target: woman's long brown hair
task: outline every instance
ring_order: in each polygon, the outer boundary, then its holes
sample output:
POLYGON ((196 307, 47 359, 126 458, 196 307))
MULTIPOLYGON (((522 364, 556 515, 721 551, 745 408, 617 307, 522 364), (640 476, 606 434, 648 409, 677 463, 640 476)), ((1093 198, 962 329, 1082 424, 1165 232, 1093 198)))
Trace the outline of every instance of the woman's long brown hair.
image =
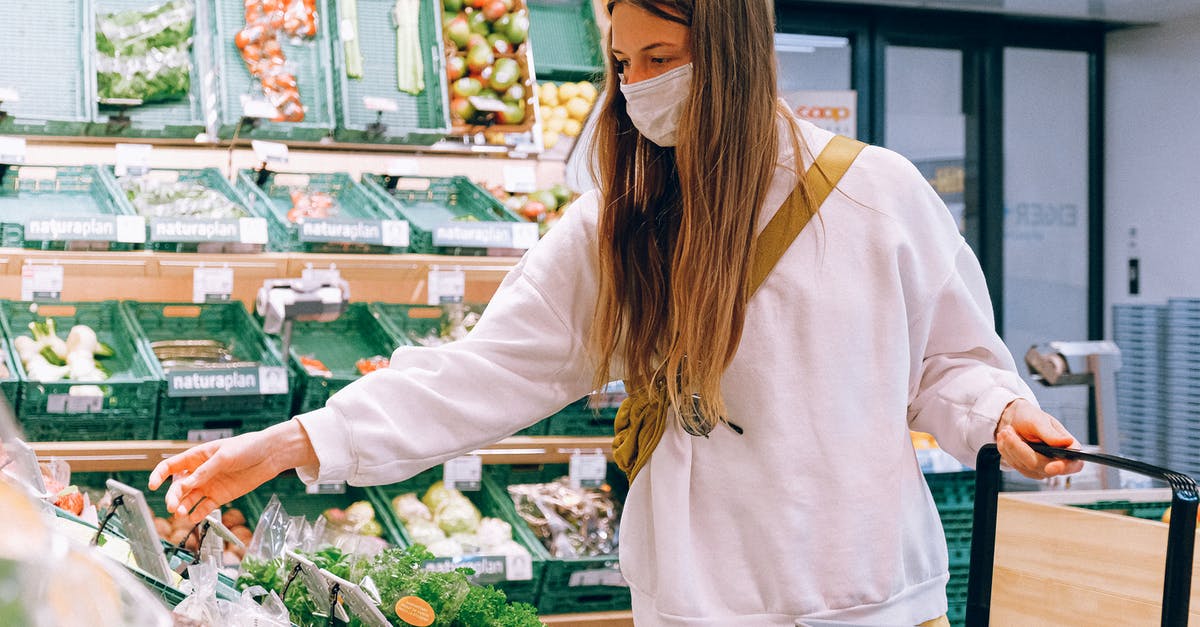
POLYGON ((641 136, 627 115, 615 58, 608 49, 607 100, 598 117, 595 140, 595 174, 603 200, 599 221, 600 294, 590 336, 590 349, 598 361, 597 388, 605 383, 614 363, 620 360, 630 391, 663 384, 673 407, 689 413, 694 403, 680 401, 699 393, 700 418, 711 427, 727 414, 719 384, 739 345, 750 295, 749 272, 755 252, 756 226, 779 156, 773 3, 769 0, 614 0, 609 8, 622 1, 689 27, 693 73, 692 90, 683 109, 675 148, 661 148, 641 136))

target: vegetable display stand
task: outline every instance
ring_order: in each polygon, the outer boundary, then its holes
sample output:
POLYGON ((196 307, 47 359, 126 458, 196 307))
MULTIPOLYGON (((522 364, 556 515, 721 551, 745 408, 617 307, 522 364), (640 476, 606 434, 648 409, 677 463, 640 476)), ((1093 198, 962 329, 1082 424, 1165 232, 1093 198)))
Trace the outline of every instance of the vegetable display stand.
MULTIPOLYGON (((491 498, 504 501, 509 507, 499 509, 501 517, 513 526, 515 535, 519 528, 523 540, 532 543, 535 556, 547 562, 536 606, 541 614, 607 611, 629 609, 631 605, 630 591, 620 572, 619 561, 617 554, 591 557, 563 558, 553 557, 529 526, 518 514, 506 489, 507 485, 550 483, 568 475, 568 465, 554 464, 535 467, 511 466, 489 466, 485 472, 489 481, 485 482, 485 488, 491 492, 491 498)), ((628 483, 623 473, 613 464, 609 464, 606 480, 617 503, 623 506, 628 489, 628 483)))
POLYGON ((91 166, 51 167, 13 166, 0 170, 0 244, 6 247, 48 250, 131 250, 144 242, 146 236, 144 222, 136 216, 107 176, 98 168, 91 166))
MULTIPOLYGON (((6 337, 15 342, 18 336, 31 334, 29 325, 53 319, 61 338, 75 325, 85 325, 93 330, 99 342, 112 348, 114 355, 99 360, 100 365, 111 374, 106 379, 85 381, 69 379, 43 382, 30 374, 14 351, 12 361, 20 381, 19 419, 29 441, 88 441, 97 440, 152 439, 161 380, 149 354, 116 301, 40 304, 18 301, 5 301, 0 308, 0 321, 6 337)), ((47 370, 39 366, 39 373, 47 370)))
POLYGON ((326 0, 325 9, 342 26, 331 31, 335 78, 333 82, 338 103, 338 125, 335 135, 339 141, 423 145, 430 145, 444 138, 450 131, 448 112, 447 86, 441 40, 441 3, 437 0, 420 0, 419 43, 409 51, 421 53, 418 58, 405 57, 405 62, 419 65, 425 88, 412 95, 398 89, 398 35, 393 14, 396 0, 326 0))
POLYGON ((1000 456, 994 444, 983 447, 978 455, 974 531, 969 578, 966 626, 1037 624, 1072 625, 1147 625, 1182 626, 1199 621, 1200 582, 1194 580, 1198 494, 1195 481, 1189 476, 1112 455, 1087 453, 1030 443, 1036 452, 1054 458, 1074 459, 1114 467, 1168 483, 1170 490, 1056 491, 1000 495, 1000 456), (1090 499, 1156 503, 1171 500, 1170 524, 1072 506, 1090 499))
POLYGON ((158 356, 153 363, 164 383, 161 389, 158 439, 211 439, 254 430, 289 419, 291 405, 289 373, 277 351, 240 302, 201 304, 144 303, 127 301, 122 304, 141 337, 147 353, 158 356))
POLYGON ((389 357, 396 346, 392 337, 372 314, 365 303, 352 303, 339 318, 331 322, 295 322, 292 330, 290 352, 291 368, 297 373, 299 405, 298 412, 304 413, 323 407, 330 396, 362 376, 357 363, 375 356, 389 357), (302 362, 303 358, 315 359, 327 368, 329 377, 309 371, 302 362))
POLYGON ((274 247, 280 250, 321 253, 404 253, 407 249, 408 238, 407 225, 383 208, 381 200, 345 174, 308 174, 242 170, 237 177, 237 188, 245 194, 254 210, 269 217, 274 247))
MULTIPOLYGON (((446 308, 431 306, 385 303, 371 303, 369 307, 373 315, 390 336, 395 346, 418 346, 418 339, 441 333, 447 327, 449 314, 446 308)), ((548 434, 549 420, 543 420, 514 434, 518 436, 542 436, 548 434)), ((484 305, 466 305, 465 313, 482 313, 484 305)))
MULTIPOLYGON (((155 6, 158 31, 137 33, 141 40, 133 45, 141 47, 146 39, 154 42, 156 51, 146 57, 135 57, 136 62, 148 58, 175 58, 176 67, 133 73, 116 66, 106 76, 114 82, 106 90, 99 75, 91 83, 96 91, 92 95, 92 123, 87 130, 89 135, 101 136, 191 139, 206 131, 203 104, 209 87, 216 87, 212 73, 205 71, 211 44, 207 30, 209 3, 204 1, 184 2, 177 0, 173 3, 164 2, 155 6), (152 95, 149 103, 139 103, 138 93, 157 90, 173 92, 171 96, 157 101, 152 95), (180 51, 187 49, 186 61, 177 57, 176 46, 180 51), (191 5, 193 14, 190 20, 184 19, 191 5), (174 22, 168 19, 172 14, 178 17, 174 22), (179 42, 192 41, 190 47, 179 42)), ((98 20, 111 14, 116 24, 127 24, 152 5, 144 0, 93 0, 91 4, 94 15, 91 21, 97 31, 89 51, 94 54, 102 37, 98 20)), ((145 26, 147 16, 143 14, 137 26, 145 26)), ((96 68, 100 70, 104 61, 95 60, 96 68)))
POLYGON ((246 198, 215 168, 191 169, 154 169, 139 177, 117 178, 111 166, 105 171, 130 204, 131 212, 137 213, 148 222, 147 249, 164 252, 238 253, 255 253, 264 251, 269 238, 269 225, 266 218, 254 211, 246 198))
MULTIPOLYGON (((369 494, 370 489, 342 484, 317 485, 313 490, 308 490, 303 482, 293 473, 286 473, 269 481, 244 498, 246 519, 257 522, 273 496, 277 497, 288 516, 301 516, 314 523, 330 510, 345 510, 355 503, 366 502, 374 509, 374 519, 379 525, 380 535, 376 536, 393 546, 404 546, 392 518, 379 511, 369 494)), ((327 531, 333 522, 327 520, 327 531)))
MULTIPOLYGON (((958 567, 964 567, 969 563, 973 515, 973 508, 975 485, 975 474, 972 470, 963 472, 925 473, 924 475, 940 517, 946 541, 950 566, 952 570, 958 567)), ((966 597, 958 598, 960 609, 966 597)), ((954 608, 954 599, 950 604, 954 608)))
POLYGON ((539 80, 564 81, 597 81, 603 76, 605 69, 599 30, 595 20, 593 4, 590 0, 527 0, 530 13, 530 38, 539 80))
POLYGON ((463 176, 442 178, 400 177, 363 174, 362 182, 390 208, 410 225, 410 251, 415 253, 472 256, 490 255, 490 250, 500 249, 506 253, 514 249, 528 249, 537 243, 537 224, 526 222, 513 213, 494 197, 463 176))
POLYGON ((9 0, 4 3, 4 19, 0 21, 0 109, 0 134, 39 134, 65 136, 82 134, 90 118, 88 98, 92 83, 91 40, 91 17, 86 0, 58 0, 52 3, 41 0, 9 0))
MULTIPOLYGON (((512 519, 516 514, 509 500, 496 498, 503 490, 493 485, 489 490, 490 481, 485 474, 482 489, 476 492, 463 492, 484 517, 498 518, 512 526, 513 540, 529 551, 532 566, 527 569, 509 563, 514 559, 520 560, 525 556, 483 555, 468 555, 458 559, 438 558, 427 567, 439 569, 457 567, 468 567, 477 571, 472 581, 480 585, 492 585, 504 591, 510 602, 522 602, 534 604, 541 586, 545 562, 537 552, 537 541, 523 524, 513 524, 512 519), (527 571, 531 578, 512 580, 508 579, 510 567, 527 571)), ((403 547, 415 543, 393 508, 393 500, 402 495, 411 493, 420 499, 432 485, 442 479, 442 468, 434 468, 398 484, 369 488, 377 515, 387 515, 396 529, 403 547)))
POLYGON ((213 56, 217 81, 218 135, 225 140, 234 136, 297 141, 319 141, 332 135, 336 120, 333 95, 329 31, 330 23, 326 10, 317 11, 317 34, 311 39, 296 41, 282 32, 277 35, 285 65, 294 75, 295 88, 303 107, 303 120, 294 122, 276 121, 283 118, 261 119, 255 116, 255 102, 270 109, 272 105, 265 96, 261 79, 252 77, 236 43, 238 35, 246 26, 246 3, 240 0, 214 0, 210 13, 213 38, 213 56))

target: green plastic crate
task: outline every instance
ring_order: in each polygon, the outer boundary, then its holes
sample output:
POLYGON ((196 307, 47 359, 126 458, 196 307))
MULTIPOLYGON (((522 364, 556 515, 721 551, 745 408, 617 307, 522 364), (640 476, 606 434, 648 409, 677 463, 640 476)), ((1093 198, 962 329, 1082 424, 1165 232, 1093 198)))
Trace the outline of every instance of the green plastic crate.
POLYGON ((333 508, 344 509, 357 501, 369 501, 376 510, 375 518, 383 530, 382 539, 391 545, 402 546, 399 533, 391 516, 386 512, 380 512, 371 497, 369 488, 365 488, 339 484, 336 491, 324 491, 314 494, 308 494, 305 486, 294 473, 286 473, 269 481, 244 498, 246 517, 257 522, 273 496, 277 497, 289 517, 301 516, 310 521, 316 521, 327 510, 333 508))
POLYGON ((388 358, 395 348, 395 341, 364 303, 352 303, 338 319, 330 322, 295 322, 292 330, 290 353, 291 367, 297 375, 299 404, 298 411, 304 413, 323 407, 330 396, 361 377, 356 365, 357 360, 378 355, 388 358), (324 363, 331 373, 331 377, 310 375, 299 362, 301 356, 310 356, 324 363))
MULTIPOLYGON (((127 301, 122 304, 144 342, 146 351, 164 383, 160 389, 160 419, 157 437, 161 439, 187 439, 188 432, 213 428, 233 429, 234 433, 257 429, 289 419, 294 381, 283 361, 274 347, 240 302, 199 304, 181 303, 146 303, 127 301), (151 348, 151 343, 164 340, 215 340, 224 342, 238 361, 256 362, 263 367, 280 368, 271 372, 288 378, 288 393, 264 394, 254 392, 181 397, 170 389, 170 374, 163 371, 151 348)), ((257 373, 252 383, 260 384, 261 373, 257 373)))
POLYGON ((530 17, 530 40, 538 79, 556 81, 597 81, 603 76, 605 69, 599 30, 596 23, 592 0, 527 0, 530 17))
POLYGON ((119 222, 129 221, 134 213, 109 178, 99 169, 93 166, 48 167, 13 166, 0 172, 0 244, 6 247, 47 250, 131 250, 140 246, 140 242, 120 242, 119 239, 140 239, 135 237, 121 238, 119 222), (27 232, 28 222, 34 219, 51 220, 55 231, 67 226, 63 220, 87 229, 88 233, 71 240, 68 230, 61 230, 60 235, 40 236, 27 232))
MULTIPOLYGON (((375 487, 369 490, 378 516, 382 512, 388 515, 399 536, 401 546, 411 546, 413 542, 403 524, 395 515, 390 503, 395 497, 408 493, 416 493, 420 499, 432 484, 442 479, 442 468, 434 468, 398 484, 375 487)), ((532 563, 532 578, 528 580, 494 582, 495 587, 504 591, 510 602, 535 603, 540 589, 546 561, 537 553, 537 541, 523 524, 513 526, 513 538, 530 552, 532 563)), ((512 524, 512 518, 516 516, 510 502, 495 498, 501 489, 497 486, 489 486, 491 480, 485 474, 483 490, 476 492, 464 492, 484 516, 499 518, 512 524)), ((463 566, 471 567, 470 562, 463 566)))
POLYGON ((259 214, 267 216, 274 234, 273 243, 277 250, 325 253, 403 253, 407 251, 407 246, 383 245, 385 238, 390 239, 388 228, 403 227, 392 213, 382 208, 380 199, 345 174, 263 172, 242 169, 237 176, 237 187, 259 214), (291 222, 287 216, 293 205, 290 192, 295 189, 331 194, 336 204, 337 214, 328 220, 306 220, 303 225, 291 222), (319 231, 311 231, 307 228, 321 229, 325 227, 341 229, 342 235, 319 231), (258 182, 260 175, 264 177, 260 186, 258 182))
MULTIPOLYGON (((217 168, 185 169, 168 169, 156 168, 145 175, 170 182, 193 183, 215 191, 227 199, 246 210, 248 218, 239 220, 181 219, 170 221, 196 224, 203 228, 225 227, 225 232, 213 237, 187 237, 157 234, 153 218, 147 217, 148 227, 147 249, 164 252, 237 253, 258 253, 266 249, 266 243, 242 243, 255 239, 250 236, 253 231, 269 232, 269 221, 264 214, 256 210, 250 201, 225 178, 217 168)), ((127 193, 122 190, 121 183, 112 166, 107 166, 104 172, 129 208, 130 213, 137 213, 131 201, 126 199, 127 193)))
POLYGON ((1117 513, 1147 520, 1161 521, 1164 513, 1171 504, 1170 502, 1134 502, 1123 500, 1113 500, 1111 501, 1101 501, 1093 503, 1079 504, 1074 504, 1074 506, 1087 509, 1117 513))
MULTIPOLYGON (((206 52, 210 47, 209 34, 204 25, 210 22, 205 15, 210 8, 208 2, 194 2, 195 12, 191 54, 190 90, 187 99, 125 108, 104 105, 99 102, 97 81, 94 76, 89 83, 92 91, 89 96, 93 123, 88 126, 88 134, 96 136, 166 138, 193 138, 205 131, 203 104, 206 91, 205 77, 212 74, 204 72, 209 56, 206 52)), ((92 0, 92 16, 89 21, 90 35, 88 54, 95 54, 96 18, 100 15, 132 10, 146 10, 157 3, 147 0, 92 0)))
MULTIPOLYGON (((333 81, 338 108, 338 127, 334 135, 339 141, 421 145, 430 145, 449 135, 448 94, 441 37, 441 2, 437 0, 421 0, 419 28, 425 89, 416 96, 397 90, 397 35, 391 15, 395 0, 357 0, 358 38, 363 58, 362 79, 347 78, 344 45, 338 28, 331 30, 335 77, 333 81), (363 98, 381 98, 394 101, 397 111, 379 112, 368 109, 363 98)), ((341 1, 327 0, 324 7, 330 16, 337 16, 335 23, 342 24, 341 1)))
POLYGON ((0 320, 7 338, 28 334, 28 323, 49 317, 55 320, 61 338, 65 338, 71 327, 77 324, 90 325, 101 341, 113 347, 117 354, 100 362, 113 373, 108 380, 97 383, 62 382, 46 383, 30 380, 18 358, 13 360, 20 383, 19 419, 26 435, 31 441, 153 439, 160 379, 143 344, 116 301, 37 304, 21 301, 5 301, 0 308, 0 320), (98 408, 70 396, 71 389, 84 385, 97 385, 105 394, 98 408))
POLYGON ((335 114, 332 81, 332 62, 330 58, 330 21, 326 11, 318 11, 318 34, 314 39, 293 45, 285 35, 279 38, 287 63, 293 70, 306 114, 304 122, 288 123, 262 120, 255 126, 246 124, 238 131, 243 115, 242 95, 264 100, 259 82, 251 77, 234 42, 235 35, 245 27, 244 3, 240 0, 214 0, 209 14, 213 36, 212 47, 217 86, 216 100, 218 113, 219 137, 230 140, 236 132, 239 137, 302 141, 319 141, 332 135, 335 124, 335 114))
POLYGON ((14 365, 15 359, 10 351, 9 343, 6 337, 0 337, 0 361, 8 372, 8 376, 0 379, 0 393, 7 401, 12 410, 13 416, 17 414, 20 387, 16 369, 14 365))
POLYGON ((968 588, 968 575, 969 567, 966 563, 957 567, 952 566, 950 570, 950 578, 946 588, 948 607, 947 617, 952 626, 962 627, 965 623, 968 588))
POLYGON ((617 407, 593 407, 589 396, 572 403, 548 419, 548 435, 585 436, 614 436, 614 424, 618 409, 617 407))
POLYGON ((370 190, 384 200, 385 205, 410 224, 410 251, 416 253, 473 256, 487 255, 489 248, 509 248, 513 246, 473 246, 461 244, 441 245, 435 242, 435 231, 441 227, 460 227, 466 229, 495 229, 499 232, 511 229, 506 223, 526 223, 493 196, 463 176, 439 178, 413 177, 399 177, 364 174, 361 180, 370 190))
POLYGON ((961 472, 933 473, 925 473, 924 477, 939 512, 954 511, 965 509, 969 510, 973 509, 975 489, 975 471, 963 471, 961 472))
POLYGON ((92 71, 90 34, 89 2, 82 0, 7 0, 4 4, 5 18, 0 23, 0 90, 15 89, 20 101, 0 103, 0 134, 39 134, 65 136, 82 134, 90 119, 89 95, 92 90, 92 71))
MULTIPOLYGON (((523 539, 532 544, 535 554, 547 563, 537 604, 539 613, 546 614, 624 610, 630 608, 631 600, 628 587, 611 585, 580 585, 581 573, 604 571, 614 575, 619 569, 618 555, 562 559, 553 557, 516 511, 506 490, 507 485, 551 482, 568 474, 568 467, 564 464, 538 466, 493 466, 488 468, 485 489, 492 490, 492 499, 503 499, 509 507, 500 509, 501 517, 521 532, 523 539)), ((609 464, 607 480, 617 501, 623 505, 628 491, 628 483, 624 474, 613 464, 609 464)))
MULTIPOLYGON (((390 336, 395 346, 416 346, 411 334, 423 336, 432 331, 441 328, 445 321, 447 314, 443 308, 431 306, 387 303, 371 303, 369 307, 372 314, 390 336)), ((539 422, 514 434, 518 436, 543 436, 548 434, 550 419, 539 422)), ((467 305, 468 311, 482 312, 486 305, 467 305)))

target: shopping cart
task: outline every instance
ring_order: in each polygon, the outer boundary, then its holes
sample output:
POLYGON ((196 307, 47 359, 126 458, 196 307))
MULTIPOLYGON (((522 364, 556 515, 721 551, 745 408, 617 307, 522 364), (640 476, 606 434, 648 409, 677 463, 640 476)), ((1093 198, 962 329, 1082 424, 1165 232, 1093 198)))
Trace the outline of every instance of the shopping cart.
MULTIPOLYGON (((1090 462, 1133 472, 1166 482, 1172 490, 1172 513, 1169 527, 1162 604, 1161 624, 1165 627, 1185 627, 1188 621, 1198 502, 1197 484, 1191 477, 1147 464, 1114 456, 1053 447, 1039 443, 1030 443, 1034 450, 1049 457, 1090 462)), ((1000 455, 994 443, 981 448, 977 458, 976 494, 968 588, 966 623, 968 627, 985 627, 990 623, 993 570, 995 551, 998 496, 1001 480, 1000 455)))

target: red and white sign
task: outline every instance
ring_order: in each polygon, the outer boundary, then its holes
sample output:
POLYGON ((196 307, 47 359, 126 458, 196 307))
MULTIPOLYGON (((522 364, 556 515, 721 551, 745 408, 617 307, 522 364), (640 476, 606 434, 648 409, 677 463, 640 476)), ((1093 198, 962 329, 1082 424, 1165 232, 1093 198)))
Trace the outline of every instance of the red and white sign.
POLYGON ((857 92, 853 90, 801 90, 785 94, 784 98, 798 116, 828 131, 854 138, 856 138, 857 123, 857 92))

